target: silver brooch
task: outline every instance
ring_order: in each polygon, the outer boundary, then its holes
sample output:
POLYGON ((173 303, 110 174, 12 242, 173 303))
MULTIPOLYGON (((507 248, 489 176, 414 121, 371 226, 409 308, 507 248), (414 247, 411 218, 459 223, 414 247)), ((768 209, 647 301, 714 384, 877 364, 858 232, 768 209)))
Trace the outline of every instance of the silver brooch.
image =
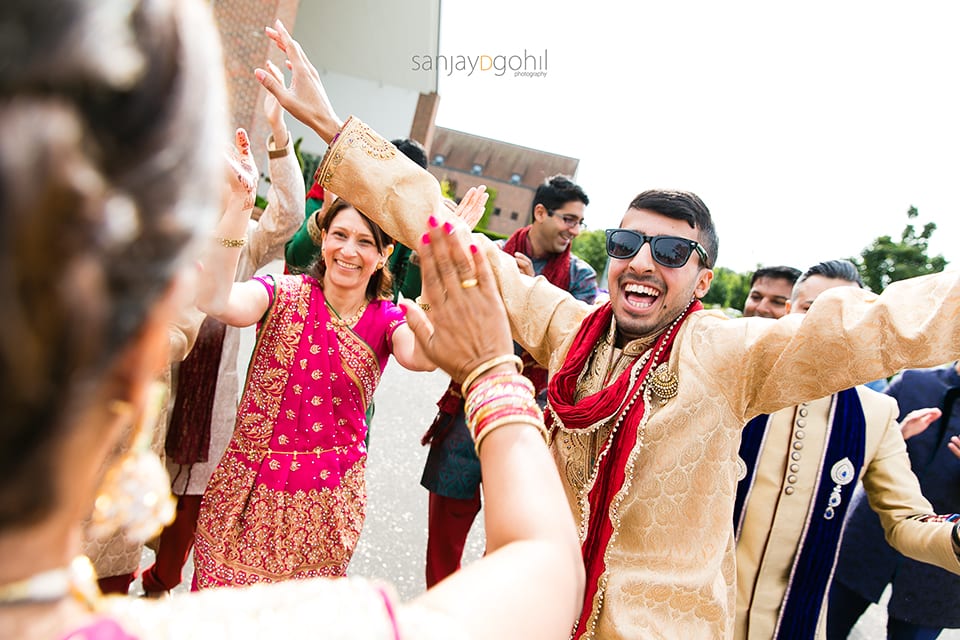
POLYGON ((824 513, 824 519, 831 520, 835 515, 835 509, 842 503, 841 488, 853 481, 855 476, 855 469, 853 464, 848 457, 845 457, 834 464, 831 469, 830 475, 835 484, 828 499, 828 505, 824 513))

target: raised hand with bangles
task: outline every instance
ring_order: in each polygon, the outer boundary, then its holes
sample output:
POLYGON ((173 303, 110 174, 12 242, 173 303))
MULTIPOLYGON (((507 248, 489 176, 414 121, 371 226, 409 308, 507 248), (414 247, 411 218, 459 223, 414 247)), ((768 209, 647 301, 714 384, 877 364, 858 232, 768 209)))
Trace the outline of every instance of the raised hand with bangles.
POLYGON ((419 247, 424 295, 432 302, 429 315, 411 301, 404 301, 408 324, 428 357, 464 386, 470 412, 470 429, 476 438, 484 477, 487 554, 480 560, 451 575, 410 604, 446 611, 468 627, 475 638, 519 637, 530 638, 566 637, 580 608, 583 585, 582 563, 572 520, 555 466, 543 439, 543 422, 528 380, 518 373, 506 311, 486 256, 451 226, 431 218, 429 231, 423 236, 419 247))

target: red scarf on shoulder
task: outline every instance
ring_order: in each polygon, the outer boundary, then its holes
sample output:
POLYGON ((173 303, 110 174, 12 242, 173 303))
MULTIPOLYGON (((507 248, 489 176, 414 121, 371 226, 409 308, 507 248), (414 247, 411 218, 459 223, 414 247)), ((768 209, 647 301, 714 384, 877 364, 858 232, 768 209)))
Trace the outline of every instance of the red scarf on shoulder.
MULTIPOLYGON (((570 284, 571 242, 563 252, 553 255, 548 261, 540 275, 544 276, 552 284, 564 290, 569 290, 570 284)), ((533 248, 528 238, 532 226, 526 226, 514 232, 505 243, 503 250, 511 255, 520 252, 532 258, 533 248)))
MULTIPOLYGON (((569 291, 570 284, 571 242, 564 251, 551 257, 540 274, 556 287, 569 291)), ((524 366, 524 373, 533 384, 537 395, 546 387, 548 374, 547 369, 539 365, 529 353, 523 351, 520 356, 524 366)), ((512 256, 518 252, 533 258, 533 247, 528 238, 531 227, 529 225, 514 232, 508 239, 502 250, 512 256)))
POLYGON ((629 398, 637 397, 625 408, 626 414, 620 417, 620 423, 593 473, 594 482, 588 493, 590 510, 586 536, 582 545, 587 580, 584 605, 574 637, 581 637, 592 614, 596 594, 605 587, 600 583, 606 571, 604 554, 615 533, 609 514, 615 496, 630 479, 626 477, 627 462, 638 441, 638 428, 645 411, 643 389, 649 373, 661 363, 668 361, 674 340, 679 328, 690 314, 703 308, 699 301, 694 301, 670 328, 658 337, 652 348, 653 353, 631 385, 629 368, 616 379, 595 394, 576 400, 577 381, 596 345, 608 331, 613 317, 612 305, 608 302, 590 314, 581 325, 562 367, 551 379, 548 386, 549 411, 558 418, 566 430, 581 430, 606 419, 615 419, 619 407, 629 398))

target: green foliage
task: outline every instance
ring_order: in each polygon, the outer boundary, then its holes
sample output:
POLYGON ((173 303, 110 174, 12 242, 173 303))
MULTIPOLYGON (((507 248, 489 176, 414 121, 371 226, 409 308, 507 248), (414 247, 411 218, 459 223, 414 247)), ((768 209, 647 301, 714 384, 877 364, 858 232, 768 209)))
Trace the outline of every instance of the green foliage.
POLYGON ((590 264, 596 271, 598 275, 603 273, 608 257, 606 252, 605 243, 606 242, 605 233, 603 229, 594 230, 581 232, 573 241, 571 251, 576 255, 590 264))
POLYGON ((295 142, 294 149, 301 167, 305 186, 308 191, 313 186, 314 180, 314 175, 322 160, 323 156, 299 150, 302 142, 302 138, 298 138, 295 142))
POLYGON ((508 235, 500 233, 487 229, 477 227, 475 231, 482 234, 486 236, 493 241, 504 240, 508 239, 508 235))
POLYGON ((739 273, 724 267, 716 267, 714 271, 714 276, 708 294, 701 300, 706 307, 715 306, 725 309, 732 308, 742 311, 744 302, 749 292, 751 272, 739 273))
POLYGON ((456 201, 456 196, 454 187, 449 180, 445 178, 446 179, 441 180, 440 183, 441 195, 446 198, 456 201))
POLYGON ((484 212, 481 218, 475 227, 478 231, 480 230, 487 229, 489 220, 493 213, 494 205, 498 192, 497 190, 491 187, 487 186, 486 191, 488 195, 488 199, 485 205, 484 212))
POLYGON ((851 259, 857 265, 866 286, 876 293, 882 292, 890 283, 916 276, 939 272, 945 268, 947 261, 941 254, 934 257, 927 256, 929 240, 936 229, 936 224, 932 222, 926 223, 918 234, 916 227, 910 222, 918 217, 918 209, 912 205, 907 212, 908 222, 903 231, 899 241, 895 241, 888 235, 878 237, 867 247, 863 250, 859 258, 851 259))

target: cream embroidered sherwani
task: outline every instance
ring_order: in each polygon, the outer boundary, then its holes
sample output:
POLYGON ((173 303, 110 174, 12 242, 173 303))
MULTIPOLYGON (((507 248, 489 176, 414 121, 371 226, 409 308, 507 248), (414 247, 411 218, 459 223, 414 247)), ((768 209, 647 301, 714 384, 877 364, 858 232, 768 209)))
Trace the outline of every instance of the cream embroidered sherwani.
MULTIPOLYGON (((737 565, 737 609, 735 638, 769 639, 773 637, 788 581, 821 472, 820 467, 827 444, 832 396, 776 411, 771 417, 744 516, 736 551, 737 565)), ((864 387, 856 387, 866 424, 863 468, 860 475, 872 508, 877 512, 892 546, 911 558, 935 564, 954 573, 960 573, 960 562, 952 550, 951 535, 954 524, 943 522, 923 522, 907 519, 911 515, 933 513, 931 505, 922 495, 918 480, 912 471, 897 419, 899 411, 895 399, 864 387)), ((818 624, 817 637, 825 637, 826 593, 818 624)), ((822 549, 833 558, 840 548, 822 549)))
MULTIPOLYGON (((606 551, 609 583, 592 623, 599 638, 732 638, 735 607, 735 565, 732 519, 740 429, 750 418, 885 376, 905 367, 931 366, 960 356, 960 274, 948 273, 896 283, 880 296, 845 286, 824 292, 806 315, 792 314, 775 322, 755 318, 732 320, 717 311, 697 311, 679 329, 668 364, 679 377, 679 395, 664 406, 652 406, 643 441, 631 453, 632 464, 614 521, 615 536, 606 551)), ((401 242, 416 247, 431 215, 448 220, 436 180, 356 119, 348 120, 318 170, 321 186, 346 198, 401 242)), ((554 373, 559 369, 582 322, 592 309, 542 279, 522 276, 513 260, 482 235, 473 236, 493 266, 510 319, 514 339, 554 373)), ((560 435, 553 444, 574 516, 580 521, 579 499, 598 436, 560 435)), ((593 363, 623 363, 607 341, 601 341, 593 363)), ((583 616, 596 607, 587 602, 583 616)))

